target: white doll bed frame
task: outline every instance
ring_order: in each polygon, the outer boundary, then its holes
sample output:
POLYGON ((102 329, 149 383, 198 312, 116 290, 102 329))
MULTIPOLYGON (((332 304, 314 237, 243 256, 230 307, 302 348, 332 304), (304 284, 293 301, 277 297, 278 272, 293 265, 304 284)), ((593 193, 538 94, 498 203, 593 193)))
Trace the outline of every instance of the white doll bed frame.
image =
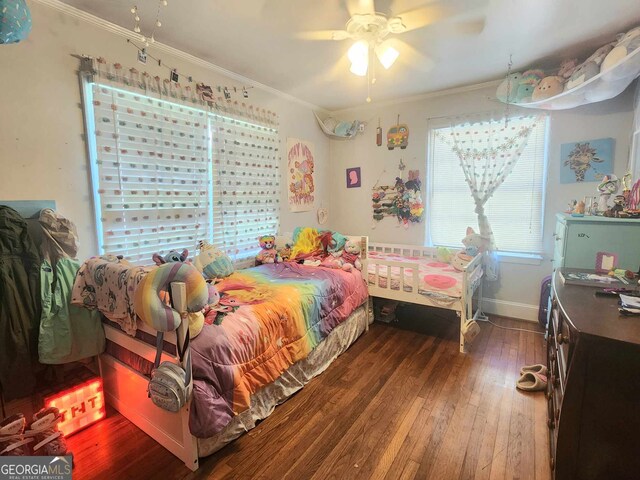
MULTIPOLYGON (((395 261, 378 259, 367 255, 366 263, 363 267, 363 275, 367 282, 370 296, 395 300, 404 302, 448 309, 456 311, 460 321, 460 352, 464 353, 468 352, 469 344, 462 333, 464 324, 470 319, 487 321, 487 317, 482 313, 483 254, 479 253, 472 260, 463 271, 462 297, 441 300, 420 293, 419 262, 406 259, 395 261), (391 281, 391 277, 388 273, 392 267, 400 269, 397 283, 391 281), (369 280, 368 269, 373 265, 375 269, 373 284, 369 280), (477 291, 477 302, 475 314, 473 308, 473 296, 477 291), (412 269, 412 273, 405 276, 405 269, 412 269), (407 276, 410 280, 407 284, 407 276)), ((368 252, 373 251, 385 254, 396 254, 405 257, 420 257, 437 261, 437 249, 432 247, 379 243, 370 243, 368 252)))

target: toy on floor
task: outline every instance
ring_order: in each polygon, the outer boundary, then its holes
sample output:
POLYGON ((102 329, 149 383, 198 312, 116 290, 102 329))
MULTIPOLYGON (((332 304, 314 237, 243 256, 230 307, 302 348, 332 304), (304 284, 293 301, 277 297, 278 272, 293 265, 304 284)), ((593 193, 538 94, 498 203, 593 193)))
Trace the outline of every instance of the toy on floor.
POLYGON ((267 235, 259 237, 259 242, 261 250, 256 257, 256 265, 274 263, 278 263, 278 256, 277 251, 275 247, 275 236, 271 235, 267 235))

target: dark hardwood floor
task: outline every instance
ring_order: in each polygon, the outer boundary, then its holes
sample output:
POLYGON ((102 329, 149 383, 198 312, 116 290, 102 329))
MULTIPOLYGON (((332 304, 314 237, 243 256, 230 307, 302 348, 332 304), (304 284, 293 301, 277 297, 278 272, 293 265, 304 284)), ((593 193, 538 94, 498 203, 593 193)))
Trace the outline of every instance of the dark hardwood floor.
MULTIPOLYGON (((402 310, 400 324, 376 324, 322 374, 282 405, 256 428, 212 456, 202 459, 198 472, 192 473, 178 460, 116 412, 111 411, 107 419, 67 439, 75 457, 74 479, 119 478, 340 479, 550 479, 545 411, 546 403, 543 393, 521 393, 514 387, 521 365, 544 362, 544 340, 541 335, 505 330, 483 322, 482 331, 468 355, 459 354, 457 319, 449 312, 410 306, 402 310)), ((537 325, 494 317, 495 322, 505 326, 535 329, 537 325)))

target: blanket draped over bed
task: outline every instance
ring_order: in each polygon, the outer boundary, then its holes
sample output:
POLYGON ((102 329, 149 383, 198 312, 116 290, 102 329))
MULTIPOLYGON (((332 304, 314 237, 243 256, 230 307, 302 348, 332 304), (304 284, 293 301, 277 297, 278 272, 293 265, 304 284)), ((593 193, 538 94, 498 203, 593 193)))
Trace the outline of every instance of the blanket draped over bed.
POLYGON ((221 303, 234 310, 204 328, 191 344, 192 352, 194 391, 190 415, 190 429, 192 434, 201 438, 209 437, 221 431, 235 415, 249 408, 251 394, 278 378, 292 364, 304 358, 338 325, 366 300, 368 295, 365 283, 359 271, 347 272, 340 270, 312 267, 291 263, 267 264, 236 272, 217 285, 222 294, 221 303))

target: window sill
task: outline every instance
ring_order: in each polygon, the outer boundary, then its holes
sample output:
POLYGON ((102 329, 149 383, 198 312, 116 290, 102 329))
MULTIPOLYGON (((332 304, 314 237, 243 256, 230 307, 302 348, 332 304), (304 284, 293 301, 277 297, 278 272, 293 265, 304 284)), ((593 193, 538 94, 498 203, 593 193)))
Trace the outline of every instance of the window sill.
POLYGON ((543 261, 543 256, 539 254, 512 253, 506 252, 496 252, 500 262, 517 264, 532 265, 541 265, 543 261))

